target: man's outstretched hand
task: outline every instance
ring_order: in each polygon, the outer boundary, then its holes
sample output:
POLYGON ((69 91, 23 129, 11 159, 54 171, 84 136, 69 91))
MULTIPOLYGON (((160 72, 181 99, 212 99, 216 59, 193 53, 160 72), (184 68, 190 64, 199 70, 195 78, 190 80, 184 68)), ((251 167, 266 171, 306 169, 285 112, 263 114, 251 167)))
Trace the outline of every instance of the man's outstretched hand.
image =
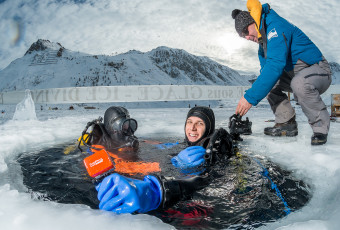
POLYGON ((249 110, 252 106, 253 105, 249 103, 244 97, 243 95, 241 99, 240 99, 236 109, 235 114, 240 114, 238 115, 244 116, 249 110))

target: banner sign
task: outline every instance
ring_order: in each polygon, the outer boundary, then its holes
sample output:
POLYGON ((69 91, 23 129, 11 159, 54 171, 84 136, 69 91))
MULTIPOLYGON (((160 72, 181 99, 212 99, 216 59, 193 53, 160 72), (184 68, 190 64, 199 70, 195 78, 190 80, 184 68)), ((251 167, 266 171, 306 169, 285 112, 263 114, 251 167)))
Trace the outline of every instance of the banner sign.
MULTIPOLYGON (((141 102, 164 101, 181 101, 206 100, 239 99, 250 86, 227 86, 205 85, 132 85, 130 86, 105 86, 83 87, 61 88, 42 89, 32 90, 31 91, 32 98, 35 103, 54 104, 71 103, 96 103, 119 102, 141 102)), ((0 93, 0 104, 15 104, 23 100, 26 91, 12 91, 10 92, 4 92, 0 93)))

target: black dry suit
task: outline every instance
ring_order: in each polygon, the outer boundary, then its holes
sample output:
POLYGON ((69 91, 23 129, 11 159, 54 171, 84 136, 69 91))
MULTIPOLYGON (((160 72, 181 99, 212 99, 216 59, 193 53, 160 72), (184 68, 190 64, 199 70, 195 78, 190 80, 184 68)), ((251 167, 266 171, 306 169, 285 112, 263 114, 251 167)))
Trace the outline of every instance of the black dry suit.
MULTIPOLYGON (((100 145, 104 146, 106 150, 114 150, 125 147, 132 147, 137 149, 139 145, 138 138, 134 134, 137 128, 137 120, 130 118, 128 110, 123 107, 117 106, 112 106, 105 111, 104 118, 104 123, 101 122, 102 119, 100 118, 89 123, 87 127, 89 126, 93 126, 93 128, 86 143, 92 145, 100 145)), ((83 134, 86 132, 85 129, 83 134)))
POLYGON ((206 129, 202 137, 194 143, 190 142, 186 136, 185 139, 189 146, 201 146, 206 149, 205 160, 205 173, 197 176, 197 175, 184 179, 169 179, 165 177, 158 177, 158 178, 162 185, 163 194, 160 208, 166 208, 171 206, 179 201, 188 199, 192 196, 194 192, 208 186, 213 178, 213 167, 217 162, 224 163, 234 154, 234 148, 232 136, 224 129, 222 128, 215 130, 215 117, 213 112, 209 107, 197 106, 188 111, 187 119, 192 116, 200 117, 205 122, 206 129))

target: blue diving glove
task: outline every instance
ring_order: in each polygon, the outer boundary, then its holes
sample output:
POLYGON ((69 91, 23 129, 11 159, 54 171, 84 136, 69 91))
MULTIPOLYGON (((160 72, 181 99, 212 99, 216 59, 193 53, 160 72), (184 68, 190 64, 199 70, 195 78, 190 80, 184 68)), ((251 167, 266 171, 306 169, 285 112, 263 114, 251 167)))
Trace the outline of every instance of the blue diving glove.
POLYGON ((88 153, 91 155, 94 153, 91 149, 91 148, 88 147, 86 151, 88 153))
POLYGON ((144 213, 158 208, 161 203, 162 197, 162 187, 159 181, 156 177, 149 175, 145 176, 143 181, 122 176, 116 173, 114 173, 106 177, 100 184, 95 187, 98 192, 97 198, 100 200, 99 208, 103 210, 110 211, 114 212, 118 214, 123 213, 132 213, 136 212, 140 213, 144 213))
POLYGON ((180 143, 178 142, 174 143, 163 143, 155 145, 158 149, 169 149, 173 147, 174 146, 178 145, 180 143))
POLYGON ((177 168, 184 169, 190 168, 197 167, 203 164, 205 160, 204 157, 206 150, 201 146, 191 146, 183 150, 176 156, 171 159, 172 164, 177 168))

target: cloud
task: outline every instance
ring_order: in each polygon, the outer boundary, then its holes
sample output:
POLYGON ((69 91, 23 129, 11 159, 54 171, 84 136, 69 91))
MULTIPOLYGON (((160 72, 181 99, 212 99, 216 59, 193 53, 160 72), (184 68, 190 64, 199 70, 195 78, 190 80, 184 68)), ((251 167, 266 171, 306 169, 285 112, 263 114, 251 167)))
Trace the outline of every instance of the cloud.
MULTIPOLYGON (((184 49, 189 52, 198 55, 207 56, 221 63, 236 69, 248 72, 257 72, 259 68, 256 54, 257 46, 239 38, 234 30, 234 22, 231 17, 231 11, 235 8, 246 9, 246 1, 232 0, 225 1, 215 0, 188 0, 184 1, 176 0, 101 0, 96 1, 92 0, 75 3, 78 1, 66 1, 11 0, 1 3, 0 12, 0 68, 5 68, 11 61, 22 56, 33 42, 40 38, 60 43, 66 48, 92 54, 108 54, 121 53, 133 49, 145 52, 160 46, 184 49), (19 35, 12 32, 10 25, 19 17, 23 29, 20 40, 13 44, 13 40, 19 35)), ((285 17, 305 31, 320 48, 328 59, 340 62, 338 43, 339 31, 335 29, 340 27, 339 17, 334 9, 338 9, 340 5, 336 0, 331 0, 326 3, 318 1, 289 0, 282 2, 273 1, 272 7, 280 14, 285 17), (331 21, 332 27, 328 26, 331 21)))

